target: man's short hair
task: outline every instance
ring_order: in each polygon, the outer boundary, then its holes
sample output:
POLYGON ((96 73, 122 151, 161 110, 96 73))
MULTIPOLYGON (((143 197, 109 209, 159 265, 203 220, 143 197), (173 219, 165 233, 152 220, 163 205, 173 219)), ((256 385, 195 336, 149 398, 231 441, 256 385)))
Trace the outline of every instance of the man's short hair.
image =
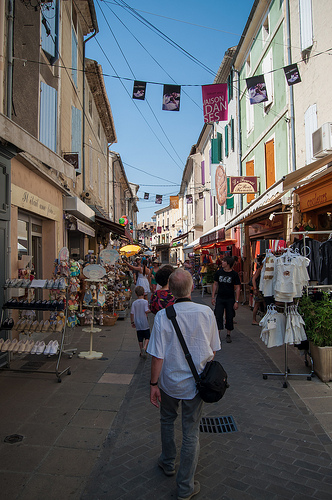
POLYGON ((144 296, 144 292, 145 292, 143 287, 141 286, 136 286, 135 289, 135 293, 137 297, 140 296, 144 296))
POLYGON ((170 276, 169 279, 169 288, 171 292, 175 298, 181 298, 186 297, 191 294, 193 284, 193 280, 191 274, 187 271, 178 267, 170 276))
POLYGON ((174 271, 174 267, 171 265, 167 264, 163 266, 156 272, 155 279, 157 283, 157 284, 163 287, 167 285, 169 278, 169 277, 174 271))

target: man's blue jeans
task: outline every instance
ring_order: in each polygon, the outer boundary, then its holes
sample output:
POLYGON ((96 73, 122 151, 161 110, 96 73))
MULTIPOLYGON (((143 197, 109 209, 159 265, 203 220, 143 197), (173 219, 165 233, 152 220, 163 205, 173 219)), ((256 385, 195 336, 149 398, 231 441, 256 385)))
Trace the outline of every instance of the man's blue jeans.
POLYGON ((163 463, 171 468, 174 468, 176 455, 176 448, 174 434, 174 423, 178 415, 179 404, 182 403, 182 443, 180 459, 180 465, 176 479, 178 490, 178 496, 188 497, 194 490, 194 476, 198 461, 200 447, 199 444, 199 425, 202 414, 203 402, 198 394, 193 400, 181 400, 171 397, 161 390, 161 399, 160 412, 161 430, 162 452, 160 458, 163 463))

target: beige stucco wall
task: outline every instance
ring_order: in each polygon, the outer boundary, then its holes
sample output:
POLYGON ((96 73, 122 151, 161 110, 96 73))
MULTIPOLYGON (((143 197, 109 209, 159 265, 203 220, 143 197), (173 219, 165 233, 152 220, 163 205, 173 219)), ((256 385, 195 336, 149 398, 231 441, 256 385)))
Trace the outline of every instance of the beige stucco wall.
POLYGON ((298 62, 302 60, 300 36, 299 11, 299 4, 298 0, 291 0, 290 5, 292 60, 298 63, 301 79, 301 83, 294 85, 295 126, 296 148, 296 158, 297 168, 304 166, 306 162, 306 151, 305 134, 304 115, 307 109, 313 104, 317 104, 317 124, 319 128, 324 123, 332 121, 332 105, 330 97, 331 91, 332 58, 328 53, 315 56, 329 49, 332 45, 332 32, 331 28, 332 8, 332 4, 331 0, 326 0, 312 1, 313 17, 313 31, 314 43, 307 62, 298 62))
POLYGON ((63 224, 62 193, 55 187, 20 162, 16 156, 12 161, 12 188, 11 243, 12 250, 11 259, 11 277, 17 277, 18 261, 17 243, 18 237, 17 226, 18 210, 20 209, 37 217, 40 217, 42 221, 42 252, 43 274, 42 278, 47 278, 51 277, 54 267, 54 261, 63 245, 63 237, 64 229, 63 224), (30 210, 28 210, 29 206, 24 200, 19 197, 22 192, 27 192, 27 197, 37 199, 36 208, 32 205, 30 210))

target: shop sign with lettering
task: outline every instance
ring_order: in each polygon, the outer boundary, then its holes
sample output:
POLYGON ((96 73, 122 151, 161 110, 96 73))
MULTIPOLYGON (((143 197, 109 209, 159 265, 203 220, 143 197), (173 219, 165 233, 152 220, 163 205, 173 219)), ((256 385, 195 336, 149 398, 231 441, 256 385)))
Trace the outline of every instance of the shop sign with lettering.
POLYGON ((32 212, 37 215, 43 216, 49 219, 59 221, 61 217, 60 215, 61 213, 59 208, 53 205, 48 202, 24 189, 14 185, 12 185, 12 193, 11 198, 12 204, 20 208, 25 209, 32 212))
POLYGON ((258 178, 255 176, 246 177, 243 176, 239 177, 230 177, 230 194, 252 194, 258 192, 258 178))

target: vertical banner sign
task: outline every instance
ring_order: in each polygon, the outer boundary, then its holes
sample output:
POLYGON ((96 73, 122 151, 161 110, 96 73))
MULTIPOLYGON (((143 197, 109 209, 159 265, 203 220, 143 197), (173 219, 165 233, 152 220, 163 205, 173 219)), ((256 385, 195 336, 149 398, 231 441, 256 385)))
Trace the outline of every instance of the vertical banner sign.
POLYGON ((248 91, 250 104, 255 104, 263 102, 268 100, 267 91, 265 82, 264 75, 259 75, 246 79, 246 83, 248 91))
POLYGON ((203 111, 204 113, 204 122, 206 123, 222 121, 228 121, 228 105, 227 88, 227 84, 214 84, 212 85, 208 85, 202 86, 203 111))
POLYGON ((203 192, 199 192, 199 199, 203 199, 203 192))
POLYGON ((170 205, 171 209, 178 209, 179 207, 179 197, 177 196, 170 196, 170 205))
POLYGON ((162 195, 156 195, 155 202, 155 204, 162 204, 162 195))
POLYGON ((144 193, 144 200, 149 200, 149 193, 144 193))
POLYGON ((132 98, 135 99, 141 100, 145 100, 146 86, 146 82, 136 81, 134 81, 133 94, 132 98))
POLYGON ((176 85, 164 85, 163 96, 163 100, 162 109, 164 110, 175 111, 179 111, 180 109, 180 95, 181 87, 176 85))
POLYGON ((187 204, 193 204, 193 197, 190 193, 189 195, 186 195, 186 198, 187 204))
POLYGON ((286 67, 284 67, 284 70, 287 82, 289 86, 291 86, 297 83, 301 83, 301 80, 297 64, 293 64, 286 67))

